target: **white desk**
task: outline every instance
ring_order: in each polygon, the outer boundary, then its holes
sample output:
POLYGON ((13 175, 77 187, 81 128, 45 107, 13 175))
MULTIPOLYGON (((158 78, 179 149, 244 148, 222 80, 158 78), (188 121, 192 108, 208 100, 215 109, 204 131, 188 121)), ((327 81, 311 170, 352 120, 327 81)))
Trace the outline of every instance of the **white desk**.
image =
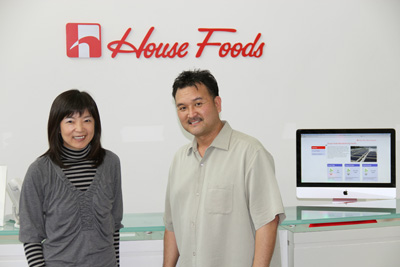
MULTIPOLYGON (((134 266, 159 267, 162 265, 163 249, 163 241, 164 227, 162 217, 163 213, 149 213, 147 214, 124 214, 123 223, 125 227, 120 232, 120 262, 121 266, 134 266)), ((18 229, 14 227, 12 222, 8 222, 4 227, 0 227, 0 267, 28 267, 24 253, 23 246, 18 240, 18 229)))
POLYGON ((338 206, 312 207, 286 207, 287 218, 279 229, 280 244, 282 257, 282 267, 338 267, 393 267, 400 266, 400 200, 391 200, 390 201, 368 202, 363 202, 338 206), (330 223, 345 225, 323 226, 330 223), (371 223, 355 224, 371 220, 371 223), (314 224, 322 224, 318 227, 310 227, 314 224), (350 222, 355 222, 347 225, 350 222))
MULTIPOLYGON (((281 253, 282 267, 396 267, 400 266, 400 200, 378 202, 382 205, 386 203, 387 207, 382 209, 376 208, 368 208, 366 203, 359 203, 358 206, 350 205, 343 207, 306 207, 302 206, 285 208, 287 218, 279 228, 279 235, 280 247, 276 251, 281 253), (366 220, 377 220, 377 223, 314 227, 309 227, 311 223, 343 223, 351 221, 364 221, 366 220)), ((162 213, 151 213, 147 214, 125 214, 123 222, 125 227, 121 231, 121 242, 120 246, 121 266, 136 266, 159 267, 162 263, 163 246, 162 242, 164 230, 162 218, 162 213)), ((0 266, 27 267, 23 249, 17 238, 19 231, 9 224, 0 231, 0 266)))

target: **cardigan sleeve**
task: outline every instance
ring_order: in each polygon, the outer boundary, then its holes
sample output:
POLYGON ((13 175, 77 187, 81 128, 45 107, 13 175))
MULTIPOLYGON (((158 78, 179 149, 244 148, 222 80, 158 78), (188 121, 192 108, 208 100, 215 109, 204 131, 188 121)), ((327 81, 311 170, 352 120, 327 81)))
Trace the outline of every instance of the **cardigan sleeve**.
POLYGON ((123 214, 123 200, 122 195, 121 174, 121 168, 120 161, 117 155, 114 154, 113 162, 114 188, 114 201, 113 206, 111 211, 114 219, 114 224, 115 231, 119 230, 119 229, 123 228, 122 222, 123 214))
POLYGON ((44 198, 43 189, 40 182, 43 180, 42 173, 39 166, 38 161, 34 161, 28 169, 22 186, 20 200, 20 223, 19 240, 23 243, 39 243, 46 239, 45 228, 45 217, 43 207, 43 202, 44 198))

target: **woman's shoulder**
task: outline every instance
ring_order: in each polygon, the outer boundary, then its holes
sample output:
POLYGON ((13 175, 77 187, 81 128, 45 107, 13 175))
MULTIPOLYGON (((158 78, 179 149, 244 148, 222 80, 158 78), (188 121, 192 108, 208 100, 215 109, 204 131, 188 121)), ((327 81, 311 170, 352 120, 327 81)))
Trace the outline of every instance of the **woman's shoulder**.
POLYGON ((105 155, 104 162, 119 162, 120 160, 118 156, 118 155, 113 152, 109 150, 105 149, 105 155))
POLYGON ((28 168, 24 180, 28 180, 30 179, 37 180, 41 180, 41 181, 47 177, 50 172, 54 169, 54 165, 50 159, 49 157, 44 155, 39 157, 32 162, 28 168))
POLYGON ((52 164, 52 161, 50 159, 47 155, 44 155, 37 158, 30 164, 29 169, 41 169, 45 166, 52 164))

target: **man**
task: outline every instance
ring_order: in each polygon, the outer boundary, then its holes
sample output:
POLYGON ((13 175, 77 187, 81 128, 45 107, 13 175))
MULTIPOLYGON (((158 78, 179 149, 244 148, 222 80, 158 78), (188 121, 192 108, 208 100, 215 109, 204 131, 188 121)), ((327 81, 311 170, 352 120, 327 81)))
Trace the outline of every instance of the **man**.
POLYGON ((193 142, 181 148, 176 154, 171 166, 166 196, 164 221, 165 225, 164 248, 164 267, 176 266, 178 259, 180 267, 194 266, 199 267, 268 267, 273 253, 278 223, 285 218, 280 194, 275 177, 273 158, 256 139, 232 129, 228 123, 218 118, 221 111, 221 99, 218 92, 218 85, 213 75, 208 70, 183 71, 175 80, 173 87, 173 95, 177 109, 177 113, 183 128, 194 136, 193 142))

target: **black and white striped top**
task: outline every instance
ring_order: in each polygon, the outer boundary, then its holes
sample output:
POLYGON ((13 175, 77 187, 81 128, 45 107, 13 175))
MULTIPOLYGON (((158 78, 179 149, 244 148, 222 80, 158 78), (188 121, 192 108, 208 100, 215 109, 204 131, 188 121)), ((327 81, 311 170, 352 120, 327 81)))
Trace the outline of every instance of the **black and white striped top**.
MULTIPOLYGON (((82 150, 78 151, 73 150, 63 147, 61 159, 65 167, 62 169, 69 181, 78 189, 82 191, 87 191, 93 181, 97 169, 94 165, 94 161, 86 159, 90 151, 90 145, 82 150)), ((42 245, 41 243, 24 243, 24 249, 25 253, 28 263, 29 267, 34 267, 45 266, 42 245)), ((117 261, 119 267, 119 244, 120 240, 119 233, 118 229, 114 234, 114 246, 116 254, 117 261)))
POLYGON ((90 186, 94 178, 96 172, 96 168, 93 160, 84 160, 88 155, 90 151, 90 145, 84 149, 79 151, 76 151, 63 147, 62 155, 61 159, 65 167, 63 171, 71 183, 78 189, 82 191, 86 191, 90 186))

